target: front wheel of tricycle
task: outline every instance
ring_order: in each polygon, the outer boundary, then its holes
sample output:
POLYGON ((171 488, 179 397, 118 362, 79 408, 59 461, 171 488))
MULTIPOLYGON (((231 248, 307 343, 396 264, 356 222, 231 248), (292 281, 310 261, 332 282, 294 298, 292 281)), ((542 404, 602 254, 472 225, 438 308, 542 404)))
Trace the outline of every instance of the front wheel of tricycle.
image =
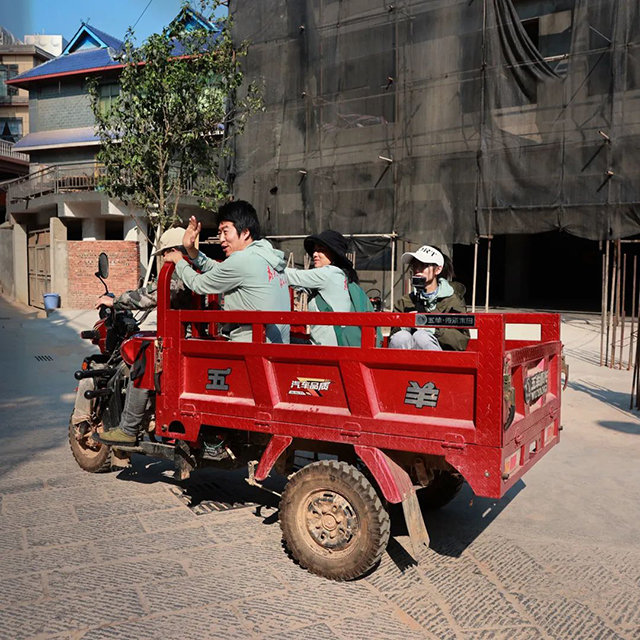
POLYGON ((389 516, 371 483, 354 467, 344 462, 328 460, 313 463, 303 468, 291 477, 283 493, 280 505, 280 522, 286 547, 297 562, 311 572, 333 580, 350 580, 362 576, 379 561, 388 543, 390 531, 389 516))
POLYGON ((97 442, 91 438, 92 430, 88 429, 84 430, 81 425, 74 425, 70 418, 69 427, 69 441, 71 450, 74 457, 79 466, 85 471, 92 473, 104 473, 112 470, 112 456, 111 447, 97 442))

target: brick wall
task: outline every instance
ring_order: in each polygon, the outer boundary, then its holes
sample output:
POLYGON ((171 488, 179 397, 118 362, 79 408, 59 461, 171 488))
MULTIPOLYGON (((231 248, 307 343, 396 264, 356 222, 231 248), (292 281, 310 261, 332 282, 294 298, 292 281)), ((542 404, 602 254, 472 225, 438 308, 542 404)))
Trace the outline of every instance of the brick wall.
POLYGON ((62 301, 62 305, 67 308, 84 309, 93 308, 98 296, 104 292, 103 286, 94 275, 97 270, 99 253, 104 252, 109 256, 109 275, 107 282, 110 291, 118 295, 128 290, 137 288, 139 275, 139 248, 137 242, 127 241, 67 241, 68 259, 68 300, 62 301))

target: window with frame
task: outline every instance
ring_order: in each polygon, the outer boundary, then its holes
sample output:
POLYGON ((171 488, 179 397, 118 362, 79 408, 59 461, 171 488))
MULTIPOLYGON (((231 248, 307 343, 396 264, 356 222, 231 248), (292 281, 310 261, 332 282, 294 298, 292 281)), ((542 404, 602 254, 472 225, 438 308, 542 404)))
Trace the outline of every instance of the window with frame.
POLYGON ((16 142, 22 138, 23 132, 23 123, 22 118, 16 118, 0 117, 0 139, 11 142, 16 142))
POLYGON ((112 109, 119 97, 120 91, 120 86, 117 84, 105 84, 100 86, 99 91, 99 104, 101 113, 106 114, 112 109))
POLYGON ((15 87, 5 84, 5 80, 10 80, 18 75, 18 65, 6 65, 2 64, 0 67, 0 99, 17 95, 18 89, 15 87))

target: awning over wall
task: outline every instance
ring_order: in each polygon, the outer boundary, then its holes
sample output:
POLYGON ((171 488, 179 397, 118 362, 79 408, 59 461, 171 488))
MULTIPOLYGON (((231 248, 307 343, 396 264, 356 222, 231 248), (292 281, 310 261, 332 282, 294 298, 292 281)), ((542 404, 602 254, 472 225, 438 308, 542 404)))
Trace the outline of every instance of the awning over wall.
POLYGON ((36 132, 26 135, 13 146, 13 150, 26 152, 47 149, 89 146, 95 146, 100 144, 99 139, 95 132, 94 127, 86 127, 36 132))

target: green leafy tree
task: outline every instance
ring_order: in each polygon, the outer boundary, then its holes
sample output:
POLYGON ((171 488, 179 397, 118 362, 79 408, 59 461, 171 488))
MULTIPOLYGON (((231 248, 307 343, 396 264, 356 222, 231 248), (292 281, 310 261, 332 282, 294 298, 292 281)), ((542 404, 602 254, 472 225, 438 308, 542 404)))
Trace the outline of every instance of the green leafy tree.
POLYGON ((90 81, 91 102, 101 146, 97 158, 105 167, 101 185, 108 195, 143 208, 160 232, 181 220, 178 214, 181 199, 187 194, 198 197, 200 206, 210 207, 227 195, 227 184, 219 176, 220 160, 228 148, 224 139, 230 130, 240 133, 249 114, 262 107, 260 93, 254 85, 242 90, 242 98, 238 97, 243 78, 239 60, 246 52, 246 42, 237 48, 232 41, 230 17, 214 18, 219 1, 201 0, 199 14, 217 27, 215 33, 204 27, 193 28, 190 22, 192 15, 190 5, 185 3, 176 19, 160 33, 151 35, 139 48, 134 45, 134 32, 129 28, 119 60, 124 64, 119 80, 120 96, 105 109, 100 99, 100 79, 90 81))

